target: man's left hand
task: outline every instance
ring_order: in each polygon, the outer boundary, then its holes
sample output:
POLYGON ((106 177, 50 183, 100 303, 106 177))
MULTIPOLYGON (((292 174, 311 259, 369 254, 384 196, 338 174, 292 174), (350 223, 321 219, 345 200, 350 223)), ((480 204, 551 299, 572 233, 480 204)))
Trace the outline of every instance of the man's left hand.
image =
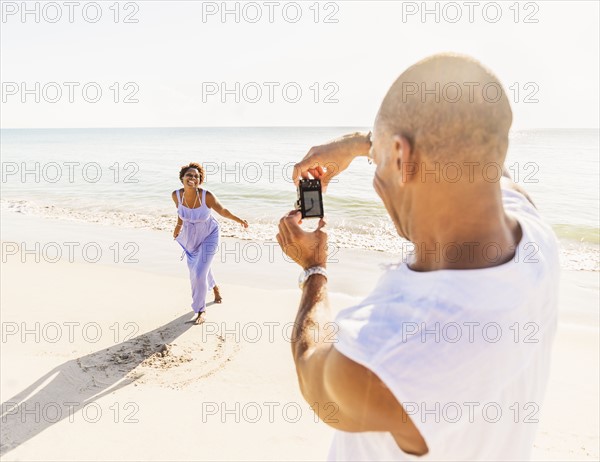
POLYGON ((278 242, 285 254, 287 255, 304 269, 316 266, 326 267, 327 257, 327 246, 328 238, 326 233, 322 229, 326 224, 325 219, 320 219, 317 229, 312 232, 303 231, 300 225, 302 218, 300 211, 293 210, 281 219, 279 223, 279 232, 276 236, 278 242))

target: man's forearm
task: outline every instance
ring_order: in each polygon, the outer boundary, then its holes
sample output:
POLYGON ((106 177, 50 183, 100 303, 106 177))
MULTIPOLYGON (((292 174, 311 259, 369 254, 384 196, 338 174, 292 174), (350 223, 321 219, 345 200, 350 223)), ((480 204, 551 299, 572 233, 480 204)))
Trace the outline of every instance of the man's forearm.
POLYGON ((322 395, 322 386, 323 368, 327 354, 331 348, 331 343, 324 342, 331 332, 327 332, 327 326, 331 319, 326 285, 327 281, 325 277, 319 274, 315 274, 308 279, 304 287, 303 292, 294 326, 292 341, 292 350, 301 390, 307 400, 316 399, 322 395))
POLYGON ((354 144, 354 148, 352 152, 355 157, 368 156, 371 146, 370 134, 366 133, 358 132, 354 132, 356 133, 349 134, 342 137, 342 139, 347 140, 351 140, 354 144))

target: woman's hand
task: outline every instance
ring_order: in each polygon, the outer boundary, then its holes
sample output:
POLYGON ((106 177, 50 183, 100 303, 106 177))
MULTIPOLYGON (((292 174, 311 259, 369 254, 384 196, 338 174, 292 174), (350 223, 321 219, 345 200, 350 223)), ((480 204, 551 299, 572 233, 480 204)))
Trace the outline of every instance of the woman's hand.
POLYGON ((176 239, 180 233, 181 229, 181 225, 177 225, 174 230, 173 235, 174 239, 176 239))
POLYGON ((244 228, 248 228, 249 224, 248 224, 247 220, 241 219, 237 219, 240 221, 238 221, 241 225, 244 228))
POLYGON ((321 180, 323 192, 325 192, 328 184, 332 178, 340 173, 347 168, 354 158, 358 156, 368 156, 370 145, 370 140, 368 134, 354 133, 356 134, 347 135, 323 145, 312 147, 302 161, 295 165, 292 178, 297 187, 300 178, 308 179, 310 174, 316 179, 321 180))

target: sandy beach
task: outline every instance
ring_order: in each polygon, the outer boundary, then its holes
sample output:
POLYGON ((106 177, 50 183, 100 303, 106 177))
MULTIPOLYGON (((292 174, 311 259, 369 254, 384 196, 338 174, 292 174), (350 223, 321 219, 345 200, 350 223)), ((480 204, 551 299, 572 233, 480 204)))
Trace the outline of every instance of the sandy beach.
POLYGON ((0 1, 0 178, 0 462, 184 461, 469 460, 600 461, 600 1, 230 1, 0 1), (319 324, 331 306, 331 323, 319 324))
MULTIPOLYGON (((206 324, 198 327, 185 322, 192 317, 187 269, 177 245, 167 233, 40 218, 7 212, 2 218, 3 259, 1 275, 2 339, 1 348, 2 460, 325 460, 333 430, 318 420, 300 395, 290 351, 289 334, 300 293, 296 287, 297 267, 285 261, 277 248, 265 242, 223 239, 213 268, 224 298, 223 305, 209 305, 206 324), (100 249, 102 255, 95 264, 95 250, 100 249)), ((560 313, 550 381, 533 456, 535 460, 597 460, 599 456, 599 367, 598 272, 562 271, 560 313)), ((331 299, 335 311, 365 297, 392 257, 383 253, 339 249, 329 262, 331 299)))

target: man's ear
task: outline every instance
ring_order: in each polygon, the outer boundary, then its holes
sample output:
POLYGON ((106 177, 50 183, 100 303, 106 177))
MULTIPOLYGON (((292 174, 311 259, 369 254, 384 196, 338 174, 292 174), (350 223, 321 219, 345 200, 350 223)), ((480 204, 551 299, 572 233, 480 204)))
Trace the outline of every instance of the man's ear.
POLYGON ((417 166, 414 160, 414 155, 411 144, 407 137, 403 135, 394 135, 393 139, 394 143, 394 155, 399 173, 400 186, 402 186, 416 177, 417 171, 417 166))

